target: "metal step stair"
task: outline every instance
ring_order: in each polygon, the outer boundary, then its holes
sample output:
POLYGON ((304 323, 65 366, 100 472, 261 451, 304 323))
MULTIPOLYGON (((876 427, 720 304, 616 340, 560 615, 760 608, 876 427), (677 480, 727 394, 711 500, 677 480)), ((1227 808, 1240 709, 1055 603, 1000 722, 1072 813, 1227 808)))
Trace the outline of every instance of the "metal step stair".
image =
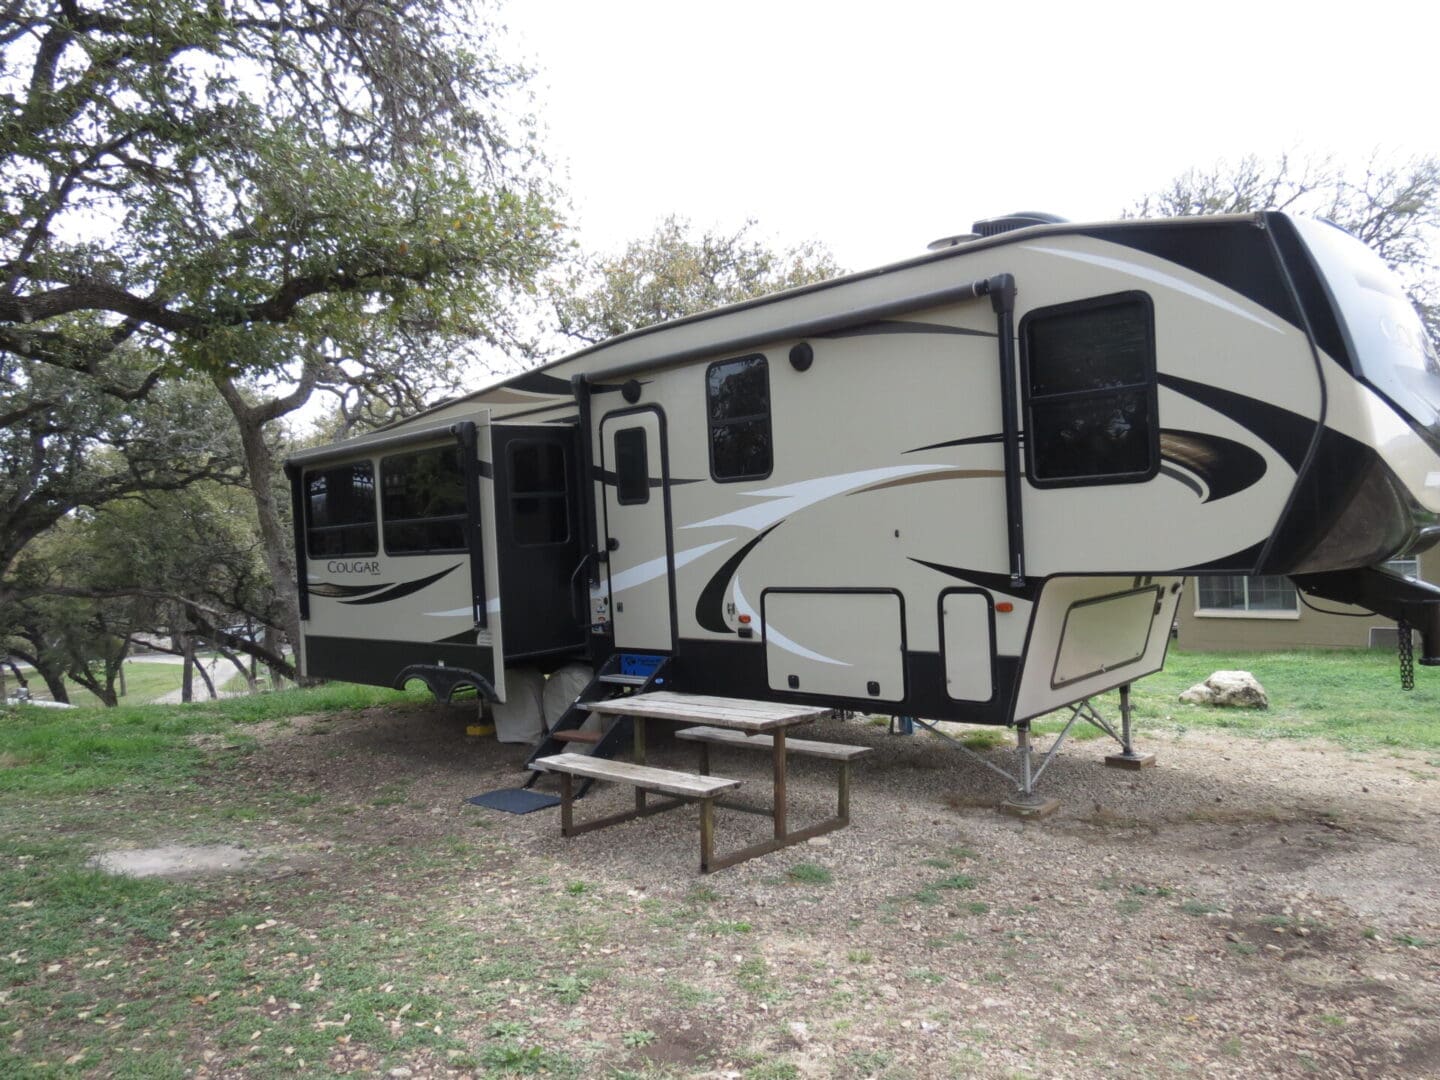
MULTIPOLYGON (((666 674, 669 658, 664 655, 617 653, 611 655, 532 752, 525 764, 530 773, 523 786, 531 789, 546 773, 530 764, 537 759, 563 753, 586 753, 595 757, 612 758, 631 746, 633 728, 629 718, 614 718, 610 725, 598 731, 579 730, 592 714, 585 704, 663 688, 667 681, 666 674)), ((577 789, 576 798, 584 794, 594 781, 587 779, 577 789)))

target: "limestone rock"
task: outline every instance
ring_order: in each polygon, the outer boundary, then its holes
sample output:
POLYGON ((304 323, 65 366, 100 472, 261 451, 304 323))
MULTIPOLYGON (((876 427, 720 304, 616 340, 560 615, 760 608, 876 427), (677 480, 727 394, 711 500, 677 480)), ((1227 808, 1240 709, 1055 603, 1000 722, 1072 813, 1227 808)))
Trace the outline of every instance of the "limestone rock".
POLYGON ((1241 708, 1268 708, 1268 697, 1262 686, 1251 673, 1243 671, 1217 671, 1204 681, 1183 692, 1179 697, 1182 702, 1241 708))

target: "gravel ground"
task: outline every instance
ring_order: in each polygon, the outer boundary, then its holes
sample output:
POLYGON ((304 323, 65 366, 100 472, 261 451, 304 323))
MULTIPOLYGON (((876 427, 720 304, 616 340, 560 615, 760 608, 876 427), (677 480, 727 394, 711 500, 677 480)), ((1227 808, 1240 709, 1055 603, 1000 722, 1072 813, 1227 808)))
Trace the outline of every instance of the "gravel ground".
MULTIPOLYGON (((1440 1076, 1440 840, 1430 800, 1440 769, 1422 754, 1355 754, 1331 746, 1223 738, 1211 733, 1139 732, 1139 749, 1158 753, 1158 767, 1135 773, 1102 767, 1108 741, 1070 742, 1041 781, 1061 809, 1043 822, 1023 822, 995 813, 1005 782, 930 736, 899 737, 863 720, 825 720, 804 735, 876 747, 856 768, 850 829, 701 878, 693 808, 563 840, 554 809, 517 817, 466 806, 468 795, 519 782, 526 749, 463 736, 464 714, 438 708, 401 715, 380 711, 277 728, 240 767, 257 782, 289 784, 362 809, 333 829, 257 822, 244 846, 309 851, 304 872, 352 889, 368 869, 345 855, 363 840, 462 836, 470 850, 405 899, 488 936, 500 950, 523 941, 552 964, 590 966, 591 988, 568 1005, 522 987, 494 1015, 475 1019, 475 1039, 496 1019, 532 1024, 559 1050, 660 1075, 727 1077, 1440 1076), (380 807, 373 794, 405 785, 404 804, 380 807)), ((798 761, 792 772, 791 827, 832 812, 833 765, 798 761)), ((766 792, 765 756, 715 750, 714 770, 766 792)), ((766 820, 720 810, 719 849, 763 837, 766 820)), ((580 820, 630 805, 630 790, 601 789, 578 806, 580 820)), ((693 767, 694 748, 652 737, 651 764, 693 767)), ((443 1062, 414 1061, 411 1075, 463 1075, 443 1062)))

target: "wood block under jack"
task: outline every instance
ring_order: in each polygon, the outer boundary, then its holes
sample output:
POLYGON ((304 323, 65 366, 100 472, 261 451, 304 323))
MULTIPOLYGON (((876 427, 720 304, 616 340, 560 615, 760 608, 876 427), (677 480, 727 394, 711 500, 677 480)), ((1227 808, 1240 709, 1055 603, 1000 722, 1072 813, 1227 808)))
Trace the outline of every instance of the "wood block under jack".
POLYGON ((1035 820, 1047 817, 1054 813, 1060 806, 1059 800, 1035 795, 1027 796, 1015 795, 1001 802, 997 807, 997 812, 1026 820, 1035 820))
POLYGON ((1149 767, 1154 767, 1156 763, 1156 755, 1152 753, 1148 754, 1131 754, 1118 753, 1107 755, 1104 759, 1104 764, 1109 767, 1137 771, 1149 767))

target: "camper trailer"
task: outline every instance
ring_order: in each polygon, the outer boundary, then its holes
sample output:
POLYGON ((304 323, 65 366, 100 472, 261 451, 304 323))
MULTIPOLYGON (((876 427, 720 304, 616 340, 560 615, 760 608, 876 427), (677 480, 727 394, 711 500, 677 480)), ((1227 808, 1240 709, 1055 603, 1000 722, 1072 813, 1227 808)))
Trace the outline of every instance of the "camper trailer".
POLYGON ((421 679, 443 698, 464 686, 502 702, 515 672, 585 661, 604 682, 855 710, 1026 727, 1030 720, 1160 669, 1186 576, 1288 574, 1306 595, 1362 605, 1419 631, 1421 663, 1440 663, 1440 592, 1375 567, 1434 542, 1440 505, 1440 361, 1393 274, 1364 245, 1327 223, 1267 214, 1074 225, 1042 214, 990 220, 914 259, 636 331, 446 403, 383 431, 297 455, 291 463, 305 674, 393 686, 421 679))

